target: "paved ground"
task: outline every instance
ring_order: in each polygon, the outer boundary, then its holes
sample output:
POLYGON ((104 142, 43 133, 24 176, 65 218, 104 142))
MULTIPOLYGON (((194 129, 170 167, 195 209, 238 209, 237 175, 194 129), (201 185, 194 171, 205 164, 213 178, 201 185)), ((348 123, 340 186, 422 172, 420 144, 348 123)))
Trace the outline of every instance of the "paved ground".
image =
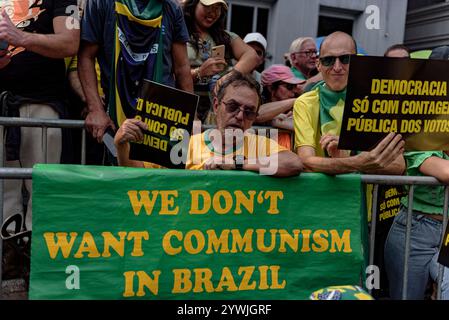
POLYGON ((0 300, 27 300, 28 298, 28 293, 26 289, 25 282, 25 280, 21 279, 12 279, 10 280, 3 280, 2 285, 2 289, 1 293, 0 300))

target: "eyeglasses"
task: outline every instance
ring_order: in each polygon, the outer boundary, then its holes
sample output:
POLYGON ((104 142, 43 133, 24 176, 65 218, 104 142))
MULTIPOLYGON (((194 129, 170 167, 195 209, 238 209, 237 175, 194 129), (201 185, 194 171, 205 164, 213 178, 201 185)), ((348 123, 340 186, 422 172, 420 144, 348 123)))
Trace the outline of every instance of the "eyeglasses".
POLYGON ((332 56, 320 57, 319 59, 322 65, 326 67, 330 67, 334 65, 337 59, 339 59, 340 62, 345 65, 349 64, 351 55, 347 54, 346 55, 336 56, 332 56))
POLYGON ((309 58, 313 56, 316 56, 317 54, 317 50, 307 50, 305 51, 299 51, 295 53, 299 54, 303 54, 307 57, 309 58))
POLYGON ((243 116, 248 120, 255 120, 259 112, 253 111, 253 109, 247 109, 252 107, 243 105, 239 103, 232 100, 230 101, 226 101, 228 102, 222 101, 226 108, 226 111, 234 116, 236 115, 241 111, 243 112, 243 116))

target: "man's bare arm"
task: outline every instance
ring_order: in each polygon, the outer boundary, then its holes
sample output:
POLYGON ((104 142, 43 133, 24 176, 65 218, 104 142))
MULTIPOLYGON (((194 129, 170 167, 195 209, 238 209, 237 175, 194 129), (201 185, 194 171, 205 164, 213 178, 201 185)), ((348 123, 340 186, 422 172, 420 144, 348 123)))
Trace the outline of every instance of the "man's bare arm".
POLYGON ((114 138, 114 143, 116 147, 117 151, 117 158, 119 166, 134 167, 138 167, 143 168, 145 164, 141 161, 138 161, 129 159, 130 146, 130 142, 134 142, 143 140, 143 131, 148 129, 147 125, 139 120, 135 119, 126 119, 123 123, 119 128, 114 138))
POLYGON ((193 83, 191 73, 190 64, 188 58, 187 52, 187 48, 185 43, 181 43, 175 42, 172 46, 172 54, 174 67, 174 71, 177 85, 179 89, 193 93, 193 83))
POLYGON ((354 157, 342 158, 328 158, 316 156, 315 148, 308 146, 302 146, 297 149, 297 153, 299 157, 302 161, 304 166, 304 171, 309 172, 319 172, 329 174, 340 174, 356 172, 358 171, 358 166, 354 157))
POLYGON ((68 73, 67 77, 71 88, 74 92, 81 100, 82 102, 86 102, 85 94, 84 93, 80 79, 78 74, 78 70, 73 70, 68 73))
POLYGON ((256 163, 252 163, 252 161, 245 160, 243 167, 244 170, 259 172, 259 173, 279 177, 286 177, 298 175, 303 171, 303 166, 301 161, 297 155, 290 151, 286 150, 272 155, 271 156, 258 159, 256 163))
POLYGON ((272 102, 261 105, 259 109, 257 119, 256 117, 255 123, 257 123, 269 121, 281 113, 291 110, 296 99, 297 98, 291 98, 293 99, 288 99, 280 101, 272 102))
POLYGON ((390 133, 387 137, 382 140, 374 149, 368 152, 363 152, 357 155, 343 158, 326 158, 316 156, 315 148, 308 146, 302 146, 297 149, 297 153, 303 162, 306 171, 311 172, 320 172, 328 174, 342 174, 355 172, 359 172, 377 174, 403 174, 405 167, 405 163, 402 156, 404 144, 401 135, 397 135, 390 133))
POLYGON ((86 128, 92 135, 92 136, 97 139, 100 143, 105 131, 109 127, 116 129, 110 117, 106 113, 98 91, 97 77, 95 67, 95 61, 99 46, 96 44, 85 41, 82 41, 79 53, 78 54, 78 72, 85 96, 88 110, 88 113, 86 117, 86 128))
POLYGON ((449 161, 435 156, 431 156, 424 161, 419 168, 421 173, 428 176, 432 176, 436 178, 443 183, 449 184, 449 161))
POLYGON ((67 19, 73 19, 72 17, 60 16, 53 19, 54 34, 42 34, 26 32, 19 29, 14 25, 4 10, 2 13, 2 19, 0 22, 0 39, 6 40, 10 45, 24 48, 29 51, 31 51, 46 57, 58 59, 76 55, 79 46, 80 30, 75 28, 69 29, 66 24, 67 19))

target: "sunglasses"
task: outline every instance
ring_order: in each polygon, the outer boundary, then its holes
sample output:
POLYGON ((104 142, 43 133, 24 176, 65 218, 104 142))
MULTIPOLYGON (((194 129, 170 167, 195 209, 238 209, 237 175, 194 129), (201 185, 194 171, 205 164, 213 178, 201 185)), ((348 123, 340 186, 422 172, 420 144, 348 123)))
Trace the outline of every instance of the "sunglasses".
POLYGON ((326 67, 330 67, 334 65, 337 59, 339 59, 340 62, 345 65, 349 64, 351 55, 349 54, 345 54, 347 55, 336 56, 332 56, 320 57, 319 59, 322 65, 326 67))
POLYGON ((292 91, 297 88, 297 84, 288 83, 284 82, 281 82, 277 85, 283 85, 287 90, 292 91))
POLYGON ((241 110, 243 113, 243 115, 245 119, 250 120, 255 120, 258 114, 258 112, 248 109, 248 107, 231 100, 232 101, 226 101, 228 102, 222 101, 226 108, 226 111, 234 116, 240 112, 241 110))

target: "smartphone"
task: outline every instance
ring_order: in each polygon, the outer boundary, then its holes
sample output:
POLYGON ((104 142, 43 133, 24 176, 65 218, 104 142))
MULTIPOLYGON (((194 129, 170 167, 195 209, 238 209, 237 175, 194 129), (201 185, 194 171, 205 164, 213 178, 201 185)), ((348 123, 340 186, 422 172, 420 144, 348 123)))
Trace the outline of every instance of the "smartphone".
POLYGON ((219 59, 223 59, 224 61, 225 55, 225 45, 218 45, 220 46, 216 46, 212 47, 212 53, 211 57, 214 58, 219 59))

